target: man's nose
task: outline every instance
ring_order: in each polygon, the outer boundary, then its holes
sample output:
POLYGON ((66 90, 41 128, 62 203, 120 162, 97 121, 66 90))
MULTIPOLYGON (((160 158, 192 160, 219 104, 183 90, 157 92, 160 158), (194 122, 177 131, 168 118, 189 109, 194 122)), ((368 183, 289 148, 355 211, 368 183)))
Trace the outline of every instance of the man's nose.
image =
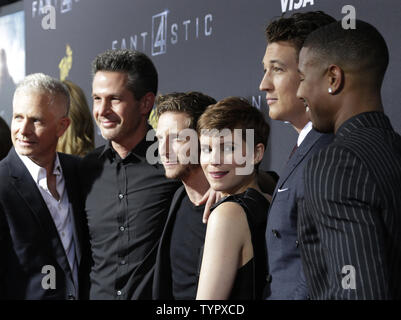
POLYGON ((111 109, 111 105, 110 104, 106 99, 102 99, 101 103, 100 101, 98 107, 98 112, 100 116, 104 116, 110 113, 111 109))
POLYGON ((273 85, 271 77, 267 71, 266 71, 260 83, 259 88, 260 91, 269 91, 273 90, 273 85))
POLYGON ((24 119, 20 124, 20 128, 19 130, 21 135, 25 136, 29 135, 32 131, 32 127, 30 123, 27 119, 24 119))
POLYGON ((169 139, 167 138, 163 138, 165 139, 159 139, 159 154, 164 157, 168 158, 169 156, 169 139))

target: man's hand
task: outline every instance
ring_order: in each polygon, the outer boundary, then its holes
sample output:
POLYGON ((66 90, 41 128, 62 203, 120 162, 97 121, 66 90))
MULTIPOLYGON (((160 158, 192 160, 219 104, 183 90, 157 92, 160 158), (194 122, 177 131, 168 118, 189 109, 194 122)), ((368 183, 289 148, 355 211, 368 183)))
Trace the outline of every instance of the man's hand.
POLYGON ((204 204, 205 204, 205 207, 202 221, 206 224, 208 219, 210 215, 210 208, 222 198, 221 193, 216 191, 211 188, 206 192, 206 193, 199 203, 199 205, 204 204))

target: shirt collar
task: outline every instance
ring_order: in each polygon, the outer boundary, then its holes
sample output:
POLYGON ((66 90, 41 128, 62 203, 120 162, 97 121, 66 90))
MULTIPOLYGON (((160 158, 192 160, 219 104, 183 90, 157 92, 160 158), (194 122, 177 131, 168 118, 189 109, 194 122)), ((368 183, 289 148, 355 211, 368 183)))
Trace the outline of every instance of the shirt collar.
MULTIPOLYGON (((107 156, 112 163, 116 160, 123 161, 128 161, 134 157, 140 161, 146 161, 146 154, 149 147, 157 140, 154 135, 153 139, 148 142, 146 138, 147 134, 145 134, 144 138, 130 151, 125 159, 121 159, 117 152, 114 149, 110 140, 108 140, 102 152, 100 153, 99 157, 107 156)), ((147 132, 150 130, 155 130, 149 125, 147 132)))
POLYGON ((297 146, 299 147, 307 135, 312 129, 312 123, 310 120, 301 131, 299 134, 297 142, 297 146))
POLYGON ((358 114, 345 121, 339 128, 336 133, 336 137, 344 137, 348 135, 352 131, 356 129, 367 128, 382 128, 392 130, 392 126, 388 117, 384 113, 380 111, 372 111, 370 112, 366 112, 358 114))
MULTIPOLYGON (((38 185, 40 180, 47 177, 46 169, 40 166, 31 160, 29 157, 21 155, 16 151, 17 154, 26 167, 29 172, 36 183, 37 183, 38 185)), ((56 155, 54 163, 53 174, 57 176, 63 175, 62 174, 62 169, 60 163, 58 154, 56 152, 56 155)))

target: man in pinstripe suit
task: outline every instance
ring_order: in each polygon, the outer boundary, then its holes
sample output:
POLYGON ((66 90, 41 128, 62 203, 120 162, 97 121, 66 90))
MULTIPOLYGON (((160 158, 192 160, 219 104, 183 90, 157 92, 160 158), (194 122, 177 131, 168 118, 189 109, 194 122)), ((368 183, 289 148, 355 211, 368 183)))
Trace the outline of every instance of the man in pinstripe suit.
POLYGON ((385 41, 378 31, 368 23, 356 20, 356 29, 343 29, 339 21, 312 32, 305 42, 300 53, 299 68, 301 79, 298 95, 309 109, 313 126, 320 132, 335 132, 334 142, 311 158, 305 169, 305 201, 298 223, 302 258, 311 298, 316 299, 401 299, 401 138, 393 129, 388 118, 384 113, 380 94, 382 82, 388 63, 388 51, 385 41))

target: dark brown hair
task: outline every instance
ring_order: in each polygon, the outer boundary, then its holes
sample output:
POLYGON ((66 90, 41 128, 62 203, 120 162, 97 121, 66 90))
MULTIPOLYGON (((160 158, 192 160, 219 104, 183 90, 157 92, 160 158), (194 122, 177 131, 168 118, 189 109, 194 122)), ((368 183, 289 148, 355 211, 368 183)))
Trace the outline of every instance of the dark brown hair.
POLYGON ((188 127, 192 129, 196 129, 197 122, 200 116, 201 116, 208 106, 216 103, 215 99, 202 93, 193 91, 185 93, 181 92, 176 92, 164 95, 158 95, 156 99, 156 113, 158 119, 164 112, 185 112, 188 116, 190 120, 188 127))
POLYGON ((296 13, 288 17, 284 17, 284 14, 280 17, 270 23, 266 28, 265 32, 268 43, 271 43, 281 41, 286 41, 291 43, 299 53, 305 40, 310 33, 318 28, 336 21, 334 18, 321 11, 311 11, 313 12, 296 13))
POLYGON ((243 137, 245 141, 246 129, 254 129, 254 141, 255 147, 258 143, 262 143, 266 149, 270 128, 265 119, 263 114, 255 107, 250 104, 246 99, 239 97, 228 97, 207 108, 198 121, 197 130, 199 135, 202 129, 215 129, 219 130, 228 129, 232 130, 237 129, 243 129, 243 137))

